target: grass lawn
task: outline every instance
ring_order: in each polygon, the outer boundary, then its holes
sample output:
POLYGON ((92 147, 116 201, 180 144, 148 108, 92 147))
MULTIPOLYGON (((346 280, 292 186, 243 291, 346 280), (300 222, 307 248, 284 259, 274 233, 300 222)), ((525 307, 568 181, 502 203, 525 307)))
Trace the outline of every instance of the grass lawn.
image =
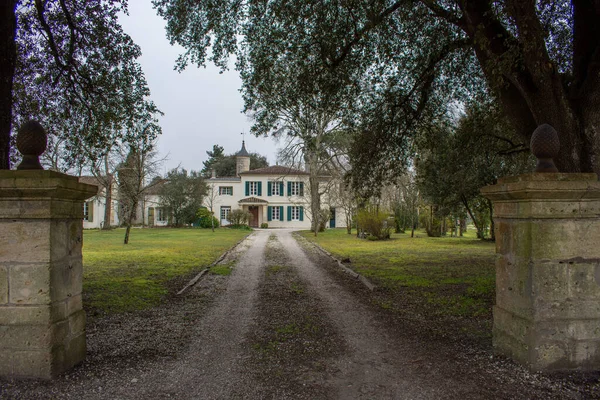
POLYGON ((117 229, 109 231, 89 230, 84 231, 83 259, 84 269, 83 283, 84 307, 93 314, 115 313, 143 309, 157 305, 169 291, 169 283, 176 278, 185 276, 198 271, 214 262, 219 256, 247 235, 248 231, 219 228, 214 233, 208 229, 181 229, 160 228, 156 229, 132 229, 129 245, 123 245, 124 229, 117 229))
POLYGON ((479 317, 491 318, 491 309, 495 292, 494 243, 475 239, 475 230, 469 230, 463 238, 450 237, 430 238, 422 231, 416 232, 416 237, 411 239, 410 234, 393 234, 391 240, 383 241, 371 241, 363 239, 357 239, 355 235, 348 235, 345 229, 330 229, 315 238, 311 232, 302 232, 303 236, 317 243, 340 259, 350 259, 350 267, 367 278, 393 296, 388 300, 381 300, 379 305, 385 308, 394 308, 394 295, 401 295, 403 301, 418 305, 419 309, 430 315, 475 318, 479 317))

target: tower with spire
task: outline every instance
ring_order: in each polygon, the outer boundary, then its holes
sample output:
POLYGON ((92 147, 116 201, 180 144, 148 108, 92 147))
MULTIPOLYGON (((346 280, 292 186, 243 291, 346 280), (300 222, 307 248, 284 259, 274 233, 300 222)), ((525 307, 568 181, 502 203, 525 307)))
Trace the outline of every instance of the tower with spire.
POLYGON ((240 177, 240 173, 245 172, 250 170, 250 155, 247 151, 245 147, 245 142, 243 139, 242 143, 242 147, 240 151, 236 155, 236 176, 240 177))

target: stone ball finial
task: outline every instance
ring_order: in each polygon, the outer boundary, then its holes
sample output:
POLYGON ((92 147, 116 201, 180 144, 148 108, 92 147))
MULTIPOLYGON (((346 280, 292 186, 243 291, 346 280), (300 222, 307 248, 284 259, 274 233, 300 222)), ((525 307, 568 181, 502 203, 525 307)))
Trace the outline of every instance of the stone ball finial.
POLYGON ((536 128, 532 135, 530 143, 530 148, 532 153, 538 160, 536 168, 534 172, 551 173, 559 172, 554 163, 553 159, 557 157, 560 149, 560 144, 557 131, 551 126, 547 124, 542 124, 536 128))
POLYGON ((43 127, 36 121, 28 121, 22 125, 18 131, 16 139, 16 145, 23 158, 16 170, 40 169, 39 170, 43 169, 42 165, 40 164, 39 157, 46 150, 47 144, 47 135, 43 127))

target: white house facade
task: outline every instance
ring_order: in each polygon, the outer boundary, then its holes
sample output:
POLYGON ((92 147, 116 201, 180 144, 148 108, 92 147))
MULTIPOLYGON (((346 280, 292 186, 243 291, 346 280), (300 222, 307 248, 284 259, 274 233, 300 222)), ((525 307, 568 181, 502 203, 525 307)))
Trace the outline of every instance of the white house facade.
MULTIPOLYGON (((253 170, 249 170, 250 162, 250 157, 243 142, 242 149, 236 154, 237 162, 237 177, 212 177, 207 182, 216 195, 213 204, 213 210, 221 222, 222 227, 230 224, 229 215, 233 210, 241 209, 250 213, 251 217, 249 224, 253 227, 259 227, 265 223, 271 228, 287 228, 310 229, 311 221, 309 212, 310 196, 308 184, 309 178, 309 172, 281 166, 272 166, 253 170)), ((342 210, 324 203, 323 208, 330 207, 332 218, 326 226, 330 227, 345 227, 345 219, 341 214, 342 210)))
MULTIPOLYGON (((98 194, 84 203, 84 208, 83 212, 84 216, 83 221, 83 229, 98 229, 103 227, 104 221, 104 216, 106 208, 106 195, 105 190, 100 182, 96 177, 90 176, 82 176, 78 180, 81 182, 98 186, 98 194)), ((110 205, 111 209, 110 226, 119 226, 119 219, 117 213, 118 202, 116 198, 117 187, 114 183, 112 192, 113 197, 110 205)))
MULTIPOLYGON (((206 180, 210 190, 214 193, 212 205, 216 217, 220 219, 221 226, 231 225, 229 218, 232 211, 241 209, 252 215, 248 224, 252 227, 260 227, 265 223, 271 228, 284 228, 307 229, 311 228, 309 172, 282 166, 273 166, 250 170, 250 156, 242 142, 242 148, 236 155, 236 177, 213 177, 206 180)), ((133 223, 144 226, 169 226, 172 218, 171 210, 163 206, 160 197, 160 189, 164 182, 160 182, 146 190, 141 199, 133 223)), ((84 204, 84 229, 102 228, 105 210, 106 198, 102 185, 96 178, 83 176, 78 179, 85 183, 96 184, 99 188, 98 195, 84 204)), ((322 208, 329 209, 331 217, 326 226, 330 228, 347 226, 344 209, 329 203, 328 196, 324 195, 322 199, 322 208)), ((112 193, 110 226, 119 226, 118 199, 118 188, 115 183, 112 193)), ((319 180, 325 184, 331 182, 326 176, 319 180)))

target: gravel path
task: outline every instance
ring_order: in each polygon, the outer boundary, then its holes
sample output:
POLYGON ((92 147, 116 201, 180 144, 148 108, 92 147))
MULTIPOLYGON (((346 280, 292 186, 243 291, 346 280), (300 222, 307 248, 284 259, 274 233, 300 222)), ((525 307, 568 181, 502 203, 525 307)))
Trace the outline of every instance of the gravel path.
POLYGON ((600 384, 589 380, 579 385, 572 380, 533 375, 506 360, 498 360, 485 353, 456 348, 442 341, 433 341, 419 334, 418 325, 395 320, 370 302, 369 291, 337 270, 329 258, 305 245, 300 246, 289 230, 258 230, 241 243, 222 263, 236 263, 229 277, 208 274, 182 296, 172 296, 162 305, 151 310, 96 319, 88 326, 88 357, 83 364, 53 382, 0 381, 0 399, 326 399, 583 399, 600 398, 600 384))
POLYGON ((279 238, 301 276, 306 281, 326 307, 327 317, 335 324, 344 340, 349 346, 349 350, 330 367, 334 372, 327 383, 336 388, 337 397, 341 399, 434 399, 448 396, 448 388, 440 377, 425 373, 415 368, 415 362, 421 358, 418 349, 413 347, 414 343, 406 343, 395 341, 390 335, 374 318, 372 311, 356 299, 354 295, 338 283, 322 269, 318 268, 306 255, 289 231, 281 231, 279 238))
POLYGON ((230 399, 234 388, 238 388, 242 383, 243 371, 240 370, 240 360, 241 348, 251 320, 259 279, 259 274, 264 264, 263 252, 268 238, 268 232, 259 232, 245 241, 250 247, 241 257, 231 275, 225 294, 209 312, 202 321, 198 321, 194 334, 194 340, 187 350, 185 356, 166 368, 167 372, 159 371, 145 376, 140 386, 143 389, 130 392, 130 396, 143 399, 159 397, 217 399, 230 399))

